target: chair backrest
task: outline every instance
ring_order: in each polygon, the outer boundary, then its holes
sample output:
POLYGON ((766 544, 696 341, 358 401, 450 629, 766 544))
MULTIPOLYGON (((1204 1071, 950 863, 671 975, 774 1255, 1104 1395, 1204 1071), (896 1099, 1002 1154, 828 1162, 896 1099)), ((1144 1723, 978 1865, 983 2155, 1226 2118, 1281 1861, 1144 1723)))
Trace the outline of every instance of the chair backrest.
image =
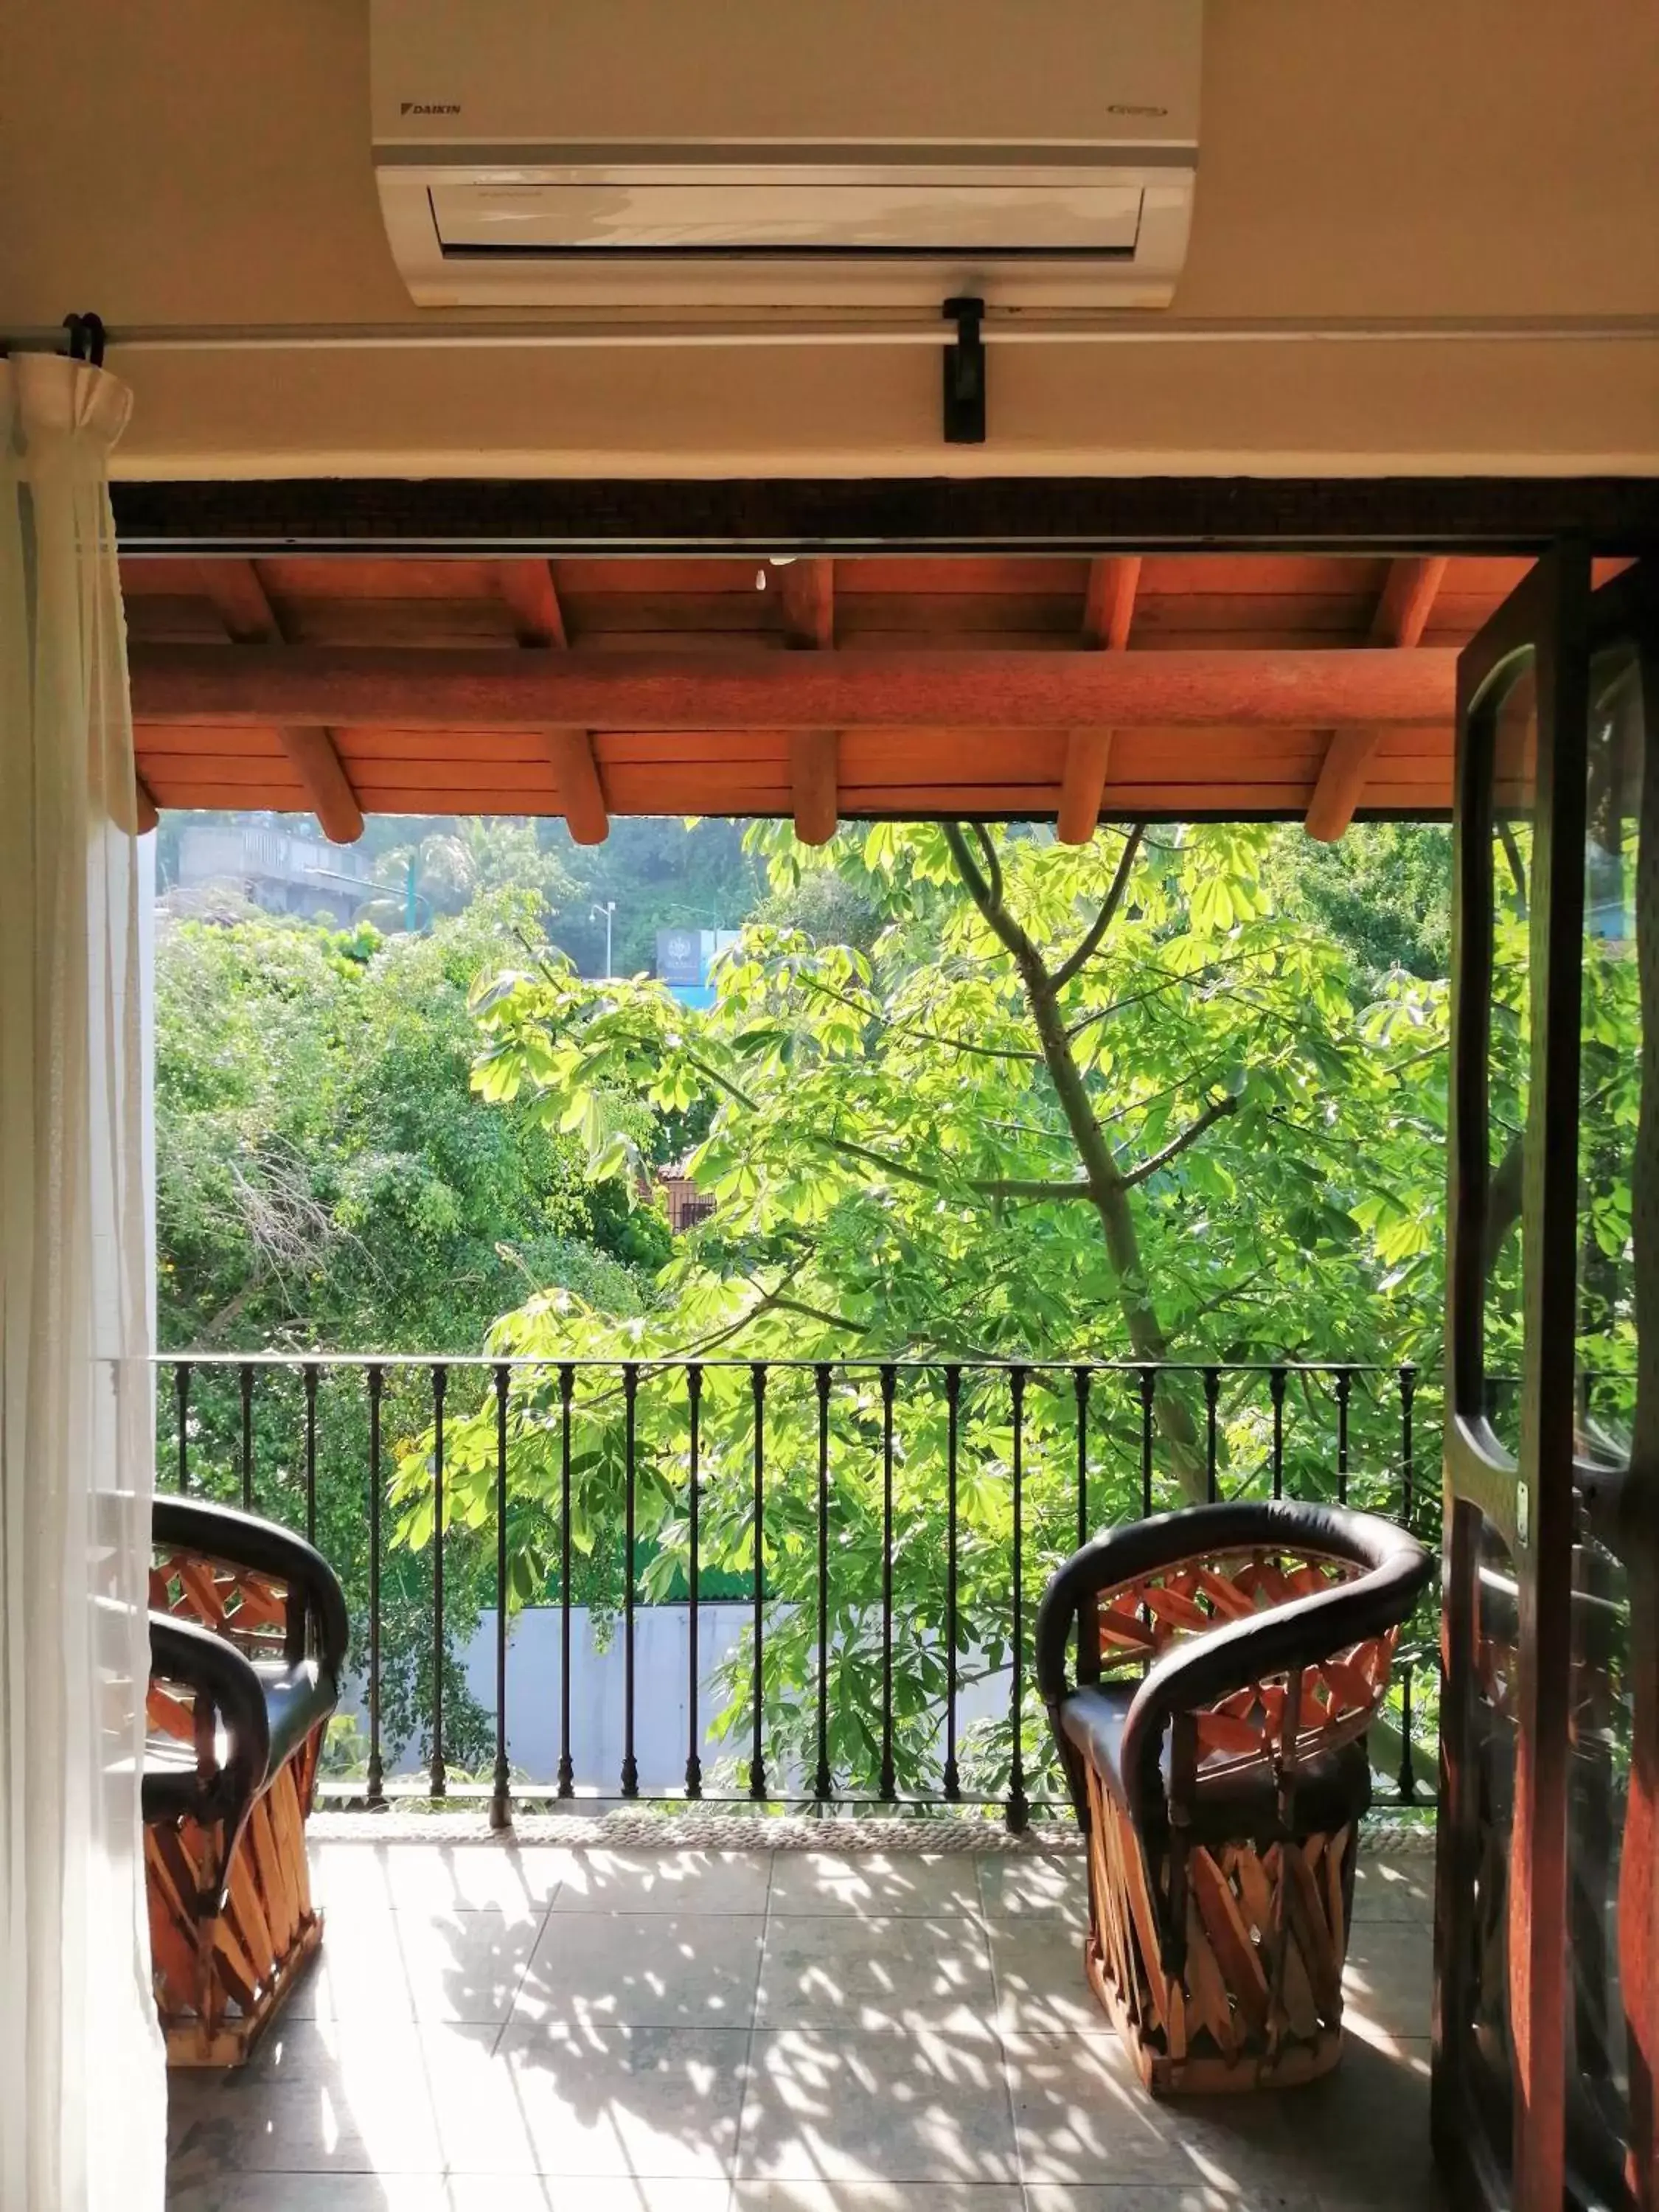
MULTIPOLYGON (((1190 1555, 1095 1592, 1092 1626, 1101 1676, 1143 1670, 1173 1648, 1360 1577, 1365 1570, 1356 1559, 1305 1543, 1190 1555)), ((1285 1669, 1228 1691, 1194 1713, 1196 1759, 1204 1774, 1285 1760, 1297 1764, 1364 1734, 1385 1692, 1401 1624, 1396 1623, 1350 1646, 1321 1655, 1298 1669, 1285 1669)), ((1080 1632, 1091 1635, 1090 1608, 1086 1602, 1080 1632)))

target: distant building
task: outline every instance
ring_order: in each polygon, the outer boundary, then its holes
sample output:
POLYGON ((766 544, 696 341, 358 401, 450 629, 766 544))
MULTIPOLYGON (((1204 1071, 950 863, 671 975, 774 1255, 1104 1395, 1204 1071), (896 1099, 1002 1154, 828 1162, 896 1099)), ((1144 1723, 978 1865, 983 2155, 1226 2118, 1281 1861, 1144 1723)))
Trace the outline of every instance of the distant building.
POLYGON ((369 880, 366 864, 355 853, 271 828, 228 825, 190 827, 181 832, 179 850, 179 887, 185 891, 234 890, 266 911, 315 919, 325 915, 347 926, 380 889, 369 880))
POLYGON ((709 970, 715 957, 738 940, 739 930, 678 927, 659 930, 656 943, 656 975, 682 1004, 705 1007, 712 1003, 714 993, 708 983, 709 970))

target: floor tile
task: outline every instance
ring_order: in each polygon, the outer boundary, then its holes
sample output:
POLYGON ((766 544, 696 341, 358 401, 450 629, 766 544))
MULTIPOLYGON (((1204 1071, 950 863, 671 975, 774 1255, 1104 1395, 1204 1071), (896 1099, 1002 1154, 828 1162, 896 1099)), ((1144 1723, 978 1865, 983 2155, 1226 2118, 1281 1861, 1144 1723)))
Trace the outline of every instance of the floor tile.
POLYGON ((1033 1918, 1024 1922, 988 1921, 987 1926, 997 1990, 996 2022, 1003 2031, 1025 2033, 1098 2032, 1110 2026, 1085 1977, 1081 1928, 1060 1918, 1033 1918))
POLYGON ((634 2027, 587 2023, 578 2029, 562 2026, 507 2028, 501 2042, 526 2147, 537 2171, 560 2178, 638 2176, 665 2179, 714 2179, 731 2172, 744 2087, 749 2035, 739 2030, 634 2027))
POLYGON ((1432 1997, 1432 1938, 1430 1929, 1405 1923, 1356 1923, 1351 1932, 1344 1983, 1346 2014, 1355 2026, 1391 2037, 1418 2038, 1430 2034, 1432 1997))
POLYGON ((947 1920, 906 1917, 856 1919, 846 1915, 799 1917, 774 1912, 768 1922, 756 2021, 761 2027, 832 2027, 865 2031, 947 2028, 960 2033, 989 2034, 994 2001, 989 1956, 982 1923, 963 1914, 947 1920))
POLYGON ((774 1913, 793 1916, 847 1915, 865 1917, 940 1916, 980 1911, 980 1899, 972 1856, 954 1855, 848 1855, 780 1851, 773 1858, 770 1908, 774 1913))
POLYGON ((730 2212, 1024 2212, 1024 2196, 1018 2185, 983 2184, 738 2180, 733 2187, 730 2212))
MULTIPOLYGON (((166 2200, 167 2212, 454 2212, 449 2184, 441 2176, 329 2172, 299 2173, 235 2173, 218 2181, 170 2184, 166 2200)), ((500 2212, 519 2212, 519 2208, 503 2205, 500 2212)))
POLYGON ((1143 2094, 1082 1975, 1083 1868, 1072 1856, 648 1851, 380 1842, 320 1844, 313 1868, 329 1924, 321 1955, 242 2073, 169 2077, 169 2212, 1447 2212, 1429 2155, 1427 2118, 1431 1863, 1426 1854, 1363 1857, 1357 1875, 1344 2061, 1325 2081, 1276 2096, 1155 2103, 1143 2094))
POLYGON ((250 2172, 420 2176, 441 2172, 443 2156, 424 2082, 379 2063, 360 2049, 356 2060, 349 2055, 330 2071, 292 2081, 246 2073, 199 2086, 169 2081, 169 2181, 175 2192, 191 2184, 200 2191, 250 2172))
POLYGON ((342 1911, 330 1917, 319 1954, 295 1992, 287 2012, 296 2018, 502 2022, 509 2014, 519 1984, 535 1945, 541 1916, 486 1909, 433 1911, 342 1911))
POLYGON ((1353 1922, 1409 1922, 1426 1928, 1432 1925, 1435 1859, 1427 1851, 1395 1857, 1372 1856, 1362 1849, 1356 1869, 1353 1904, 1353 1922))
POLYGON ((1251 2184, 1240 2188, 1203 2182, 1155 2182, 1140 2181, 1079 2185, 1037 2185, 1026 2188, 1026 2212, 1323 2212, 1316 2197, 1297 2185, 1283 2188, 1272 2182, 1251 2184))
POLYGON ((1245 2193, 1278 2186, 1306 2188, 1310 2179, 1284 2115, 1285 2099, 1264 2094, 1159 2102, 1143 2090, 1115 2035, 1009 2036, 1005 2043, 1023 2175, 1027 2184, 1073 2185, 1152 2181, 1210 2188, 1229 2207, 1252 2201, 1245 2193))
POLYGON ((634 2174, 625 2177, 497 2176, 451 2175, 445 2212, 730 2212, 730 2184, 724 2179, 685 2179, 634 2174))
POLYGON ((763 1852, 719 1852, 686 1850, 653 1853, 596 1850, 568 1853, 568 1866, 553 1901, 553 1911, 561 1913, 623 1911, 751 1914, 765 1911, 770 1875, 770 1854, 763 1852))
POLYGON ((1342 2061, 1329 2076, 1297 2094, 1295 2117, 1304 2157, 1322 2212, 1441 2212, 1449 2203, 1433 2166, 1429 2135, 1430 2045, 1426 2038, 1369 2039, 1351 2030, 1346 2036, 1342 2061))
POLYGON ((1000 1920, 1060 1919, 1081 1929, 1087 1914, 1085 1863, 1081 1856, 1028 1856, 984 1855, 976 1860, 982 1909, 988 1918, 1000 1920))
POLYGON ((377 1844, 331 1841, 313 1846, 311 1856, 312 1887, 326 1911, 374 1908, 427 1911, 489 1908, 538 1917, 571 1868, 574 1855, 562 1850, 538 1845, 377 1844))
POLYGON ((764 1919, 760 1914, 646 1912, 549 1915, 520 1990, 515 2022, 550 2020, 609 2021, 641 2027, 747 2027, 753 2021, 764 1919))
POLYGON ((811 2029, 755 2033, 738 2156, 738 2176, 744 2180, 913 2183, 1015 2183, 1018 2175, 1001 2057, 994 2040, 920 2029, 903 2038, 811 2029))

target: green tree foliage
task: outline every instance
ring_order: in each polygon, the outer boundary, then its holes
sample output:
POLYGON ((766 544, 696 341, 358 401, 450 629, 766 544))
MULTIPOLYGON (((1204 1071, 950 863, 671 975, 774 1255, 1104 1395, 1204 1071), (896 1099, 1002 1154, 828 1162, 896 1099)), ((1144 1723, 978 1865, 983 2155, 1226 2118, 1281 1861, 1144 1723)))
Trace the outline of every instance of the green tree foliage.
MULTIPOLYGON (((702 1382, 702 1559, 730 1572, 754 1571, 753 1383, 744 1362, 768 1357, 848 1363, 829 1424, 833 1574, 831 1759, 842 1786, 875 1785, 886 1441, 893 1460, 896 1757, 901 1784, 937 1773, 946 1576, 945 1364, 964 1360, 1432 1360, 1439 1330, 1446 1001, 1443 982, 1388 970, 1286 900, 1277 832, 1228 827, 1104 836, 1075 851, 1022 831, 878 825, 806 862, 786 833, 750 833, 770 857, 775 893, 804 914, 802 870, 834 870, 880 926, 849 945, 779 921, 757 923, 720 967, 713 1009, 690 1013, 651 982, 587 985, 554 955, 506 969, 478 993, 480 1095, 580 1145, 589 1176, 622 1182, 692 1114, 707 1126, 692 1168, 717 1208, 663 1270, 658 1304, 623 1319, 580 1295, 537 1296, 503 1317, 490 1340, 497 1353, 641 1362, 633 1407, 618 1374, 578 1375, 572 1410, 573 1536, 595 1586, 621 1591, 620 1517, 628 1422, 636 1436, 636 1525, 647 1591, 661 1595, 688 1564, 686 1381, 670 1359, 718 1358, 702 1382), (932 1362, 931 1376, 896 1370, 889 1390, 880 1362, 932 1362)), ((815 1376, 776 1373, 766 1394, 765 1697, 771 1753, 810 1766, 817 1552, 815 1376)), ((969 1670, 996 1669, 1009 1656, 1013 1382, 1001 1373, 962 1383, 960 1643, 969 1670)), ((1075 1539, 1076 1395, 1065 1370, 1030 1375, 1020 1422, 1027 1593, 1075 1539)), ((543 1588, 556 1539, 564 1416, 556 1375, 525 1378, 511 1406, 512 1530, 520 1595, 543 1588)), ((1138 1510, 1139 1399, 1127 1386, 1087 1411, 1093 1522, 1138 1510)), ((1195 1496, 1205 1479, 1198 1376, 1161 1383, 1155 1402, 1161 1498, 1195 1496)), ((448 1504, 458 1528, 487 1517, 495 1467, 493 1407, 483 1402, 452 1432, 448 1504)), ((1259 1387, 1218 1408, 1223 1488, 1261 1480, 1271 1414, 1259 1387)), ((1328 1395, 1304 1377, 1289 1486, 1315 1495, 1334 1482, 1328 1395)), ((1384 1495, 1395 1478, 1392 1400, 1354 1406, 1358 1460, 1384 1495)), ((1012 1745, 1006 1724, 963 1747, 964 1783, 1000 1788, 1012 1745)), ((410 1540, 430 1537, 429 1484, 417 1449, 398 1479, 410 1540)), ((747 1690, 742 1653, 732 1675, 735 1720, 747 1690)))
MULTIPOLYGON (((532 1290, 562 1285, 617 1315, 640 1310, 669 1245, 665 1219, 617 1182, 590 1179, 576 1147, 529 1108, 492 1111, 470 1087, 475 1035, 467 994, 481 968, 512 955, 532 908, 524 896, 501 894, 423 935, 381 939, 368 927, 348 933, 258 915, 228 927, 162 918, 157 944, 155 1072, 160 1341, 165 1351, 476 1354, 493 1316, 532 1290)), ((349 1368, 329 1376, 319 1389, 317 1496, 319 1539, 346 1582, 354 1621, 367 1620, 368 1408, 366 1377, 349 1368)), ((389 1562, 384 1587, 387 1747, 414 1733, 431 1699, 428 1565, 404 1554, 389 1562)), ((259 1373, 252 1397, 253 1493, 258 1508, 300 1527, 305 1517, 303 1388, 297 1376, 259 1373)), ((192 1486, 228 1498, 241 1495, 240 1373, 200 1363, 191 1375, 188 1439, 192 1486)), ((430 1418, 428 1370, 387 1367, 382 1424, 387 1456, 430 1418)), ((463 1638, 493 1592, 493 1563, 458 1543, 447 1580, 451 1639, 463 1638)), ((462 1764, 483 1757, 488 1724, 452 1674, 444 1692, 450 1747, 462 1764)), ((165 1389, 157 1412, 163 1469, 173 1466, 177 1406, 165 1389)))

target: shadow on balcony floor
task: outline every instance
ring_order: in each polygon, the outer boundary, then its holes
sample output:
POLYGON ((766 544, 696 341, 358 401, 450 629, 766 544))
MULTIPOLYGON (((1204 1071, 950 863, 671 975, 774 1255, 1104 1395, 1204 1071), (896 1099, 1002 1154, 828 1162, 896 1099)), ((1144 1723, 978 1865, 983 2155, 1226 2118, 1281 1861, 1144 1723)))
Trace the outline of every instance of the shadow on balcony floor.
POLYGON ((487 1846, 390 1840, 319 1844, 315 1874, 328 1918, 323 1954, 263 2048, 241 2077, 172 2076, 172 2212, 1433 2212, 1443 2204, 1428 2154, 1429 1859, 1363 1861, 1349 1966, 1348 2050, 1335 2075, 1284 2094, 1157 2106, 1142 2094, 1082 1980, 1082 1864, 1078 1856, 927 1856, 487 1846))

